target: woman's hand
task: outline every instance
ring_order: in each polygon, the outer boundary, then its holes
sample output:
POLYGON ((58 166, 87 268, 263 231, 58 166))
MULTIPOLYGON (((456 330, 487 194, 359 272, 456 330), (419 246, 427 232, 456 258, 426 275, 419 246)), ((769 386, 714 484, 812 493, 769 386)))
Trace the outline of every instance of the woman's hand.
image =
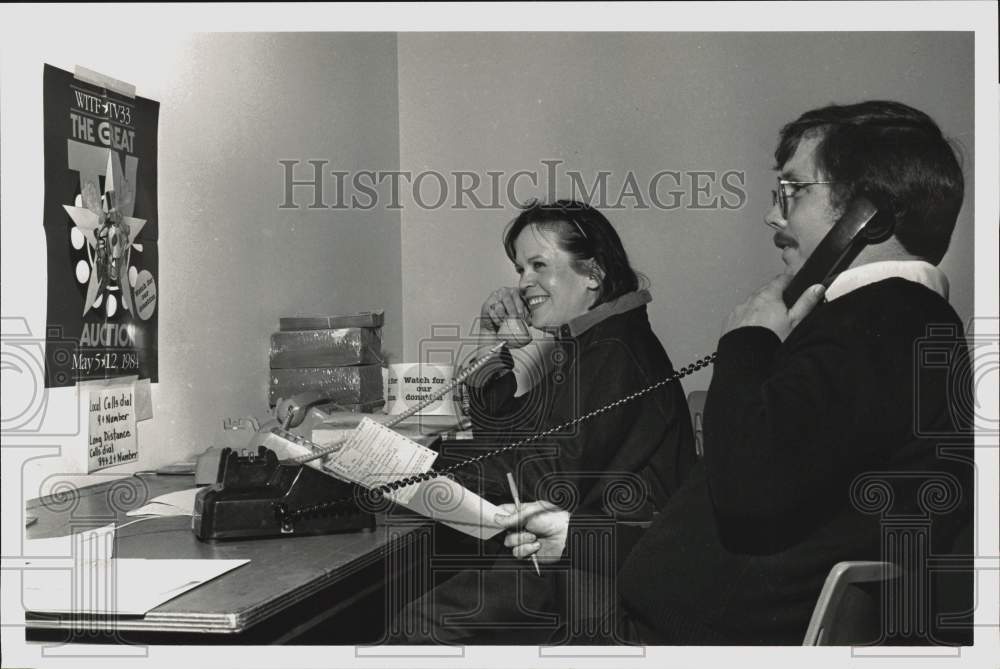
POLYGON ((499 506, 503 513, 495 515, 495 522, 509 531, 504 541, 505 546, 512 548, 514 557, 525 560, 535 554, 540 562, 549 563, 558 561, 561 557, 567 541, 570 513, 548 502, 538 501, 522 504, 518 513, 514 504, 504 504, 499 506))
POLYGON ((481 309, 481 321, 482 327, 495 334, 500 330, 505 320, 512 318, 520 319, 526 321, 530 319, 530 313, 518 289, 513 287, 501 287, 491 293, 484 302, 481 309))

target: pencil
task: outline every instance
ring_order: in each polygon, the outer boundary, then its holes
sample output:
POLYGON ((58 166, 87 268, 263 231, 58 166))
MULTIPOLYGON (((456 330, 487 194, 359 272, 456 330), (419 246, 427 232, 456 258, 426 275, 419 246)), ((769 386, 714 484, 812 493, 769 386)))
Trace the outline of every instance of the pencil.
MULTIPOLYGON (((508 472, 507 477, 511 493, 517 513, 520 513, 521 509, 521 505, 515 481, 512 473, 508 472)), ((540 576, 540 570, 536 555, 532 553, 531 558, 536 574, 540 576)))

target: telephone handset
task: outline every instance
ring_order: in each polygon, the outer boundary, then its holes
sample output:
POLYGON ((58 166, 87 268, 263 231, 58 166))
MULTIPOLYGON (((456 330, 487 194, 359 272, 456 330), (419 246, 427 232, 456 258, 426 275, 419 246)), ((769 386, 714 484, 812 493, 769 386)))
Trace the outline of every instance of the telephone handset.
POLYGON ((499 340, 506 342, 508 348, 519 348, 529 344, 532 340, 532 336, 528 327, 524 320, 516 317, 507 317, 500 325, 497 332, 497 336, 499 340))
MULTIPOLYGON (((308 417, 319 418, 319 422, 328 417, 321 409, 325 408, 329 409, 334 403, 325 391, 312 390, 295 395, 288 399, 280 399, 275 407, 275 415, 276 419, 284 429, 299 427, 308 417)), ((311 429, 313 425, 309 425, 307 429, 311 429)))
POLYGON ((892 234, 894 220, 891 213, 879 211, 871 201, 863 197, 858 197, 850 204, 845 212, 816 248, 783 292, 783 299, 787 307, 791 308, 806 289, 815 284, 821 284, 828 287, 840 272, 844 271, 867 244, 883 241, 892 234))

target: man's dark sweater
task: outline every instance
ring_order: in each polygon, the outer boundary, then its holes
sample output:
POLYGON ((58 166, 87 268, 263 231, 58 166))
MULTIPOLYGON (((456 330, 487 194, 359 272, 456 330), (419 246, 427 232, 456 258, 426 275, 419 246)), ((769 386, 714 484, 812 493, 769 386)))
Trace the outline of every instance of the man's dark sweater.
POLYGON ((642 642, 672 644, 800 644, 823 582, 831 567, 841 560, 885 560, 884 520, 908 515, 912 522, 929 524, 933 556, 948 552, 959 529, 972 523, 972 482, 970 462, 937 453, 940 443, 971 444, 969 403, 955 400, 969 397, 970 375, 962 325, 947 300, 919 284, 895 278, 864 286, 817 308, 782 343, 772 331, 758 327, 739 328, 722 337, 704 414, 704 458, 630 554, 619 575, 619 591, 625 610, 642 642), (926 484, 943 493, 936 501, 929 499, 926 484))

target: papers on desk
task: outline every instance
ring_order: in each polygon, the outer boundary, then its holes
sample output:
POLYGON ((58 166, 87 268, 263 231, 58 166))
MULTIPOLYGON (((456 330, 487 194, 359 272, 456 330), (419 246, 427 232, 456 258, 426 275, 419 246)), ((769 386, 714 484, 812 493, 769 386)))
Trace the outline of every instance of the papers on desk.
POLYGON ((93 557, 112 557, 116 526, 113 523, 105 526, 63 536, 32 539, 24 539, 22 545, 24 555, 30 557, 69 557, 75 555, 89 555, 93 557))
POLYGON ((128 511, 126 516, 163 516, 192 515, 195 498, 199 488, 176 491, 155 497, 142 507, 128 511))
POLYGON ((23 547, 25 558, 22 580, 24 610, 36 613, 68 613, 82 615, 142 615, 165 602, 250 561, 246 559, 121 559, 113 557, 116 529, 148 519, 140 518, 118 526, 113 524, 64 536, 24 540, 23 547))
MULTIPOLYGON (((460 418, 453 416, 413 416, 393 426, 392 430, 422 445, 429 445, 440 437, 447 435, 451 438, 469 438, 472 432, 467 432, 469 425, 460 418)), ((326 445, 349 438, 358 425, 361 417, 358 413, 340 412, 331 412, 327 419, 312 429, 311 440, 322 445, 326 445)), ((396 419, 393 415, 375 413, 362 416, 376 422, 383 423, 396 419)))
POLYGON ((23 599, 25 610, 35 613, 67 613, 79 615, 142 615, 168 601, 250 561, 246 559, 111 559, 76 560, 72 569, 27 570, 23 572, 23 599))

